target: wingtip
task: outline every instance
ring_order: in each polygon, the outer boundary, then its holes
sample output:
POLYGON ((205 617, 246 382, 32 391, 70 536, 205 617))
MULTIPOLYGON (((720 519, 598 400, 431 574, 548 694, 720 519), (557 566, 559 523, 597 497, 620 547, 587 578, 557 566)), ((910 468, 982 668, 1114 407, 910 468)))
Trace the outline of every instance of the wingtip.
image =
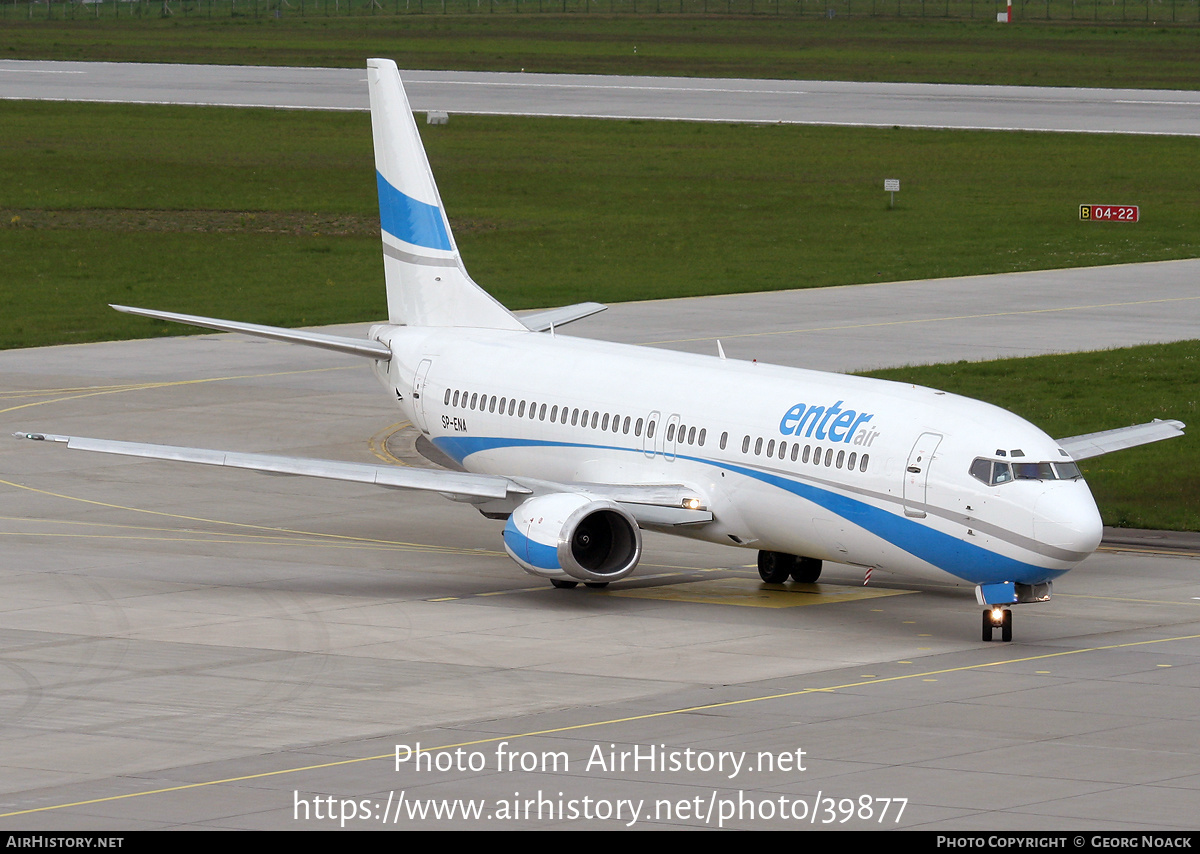
POLYGON ((32 432, 18 431, 11 434, 13 438, 30 440, 34 441, 69 442, 71 437, 52 434, 47 434, 32 432))

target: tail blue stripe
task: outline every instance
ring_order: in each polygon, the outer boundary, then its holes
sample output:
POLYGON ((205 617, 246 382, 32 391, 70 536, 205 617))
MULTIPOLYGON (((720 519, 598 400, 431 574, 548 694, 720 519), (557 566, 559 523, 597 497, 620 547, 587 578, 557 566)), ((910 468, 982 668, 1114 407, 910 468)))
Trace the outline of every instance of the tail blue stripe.
POLYGON ((439 207, 413 199, 394 187, 377 170, 377 180, 382 230, 411 244, 429 249, 448 250, 452 248, 448 231, 439 207))

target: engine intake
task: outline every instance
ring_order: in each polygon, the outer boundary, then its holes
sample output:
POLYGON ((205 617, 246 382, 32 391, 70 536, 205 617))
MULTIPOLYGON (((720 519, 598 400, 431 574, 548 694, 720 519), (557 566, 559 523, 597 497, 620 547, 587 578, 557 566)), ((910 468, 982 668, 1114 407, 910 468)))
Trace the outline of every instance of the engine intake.
POLYGON ((587 582, 607 582, 622 579, 634 571, 640 558, 641 548, 640 530, 634 518, 616 502, 595 499, 575 493, 557 493, 533 498, 520 505, 508 519, 503 536, 506 552, 526 571, 539 577, 577 580, 587 582))

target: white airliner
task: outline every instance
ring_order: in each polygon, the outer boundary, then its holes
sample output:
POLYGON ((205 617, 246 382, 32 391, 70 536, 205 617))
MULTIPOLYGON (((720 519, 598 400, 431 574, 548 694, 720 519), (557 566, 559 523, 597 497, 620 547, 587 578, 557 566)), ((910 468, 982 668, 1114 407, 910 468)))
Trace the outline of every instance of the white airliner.
POLYGON ((429 491, 474 504, 487 517, 507 520, 502 536, 507 553, 526 571, 559 587, 602 586, 632 574, 641 558, 643 528, 758 550, 759 574, 767 583, 816 582, 825 560, 876 570, 974 584, 988 641, 998 626, 1005 641, 1012 638, 1011 603, 1048 600, 1053 580, 1088 557, 1101 541, 1101 517, 1074 461, 1182 434, 1183 423, 1168 420, 1057 441, 1017 416, 989 404, 912 385, 573 338, 555 334, 555 328, 603 309, 592 302, 518 319, 471 280, 458 253, 396 66, 376 58, 368 67, 389 319, 362 340, 114 305, 120 311, 324 348, 365 357, 413 424, 466 472, 300 459, 30 433, 18 437, 65 442, 69 448, 345 480, 429 491))

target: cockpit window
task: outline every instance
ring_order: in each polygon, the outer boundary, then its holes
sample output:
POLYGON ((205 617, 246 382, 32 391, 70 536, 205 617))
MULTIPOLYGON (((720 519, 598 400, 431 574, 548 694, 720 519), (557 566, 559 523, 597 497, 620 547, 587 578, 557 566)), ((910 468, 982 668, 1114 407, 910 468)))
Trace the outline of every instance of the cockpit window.
POLYGON ((1072 462, 1059 463, 1053 463, 1058 479, 1075 479, 1083 476, 1082 475, 1076 463, 1072 462))
POLYGON ((971 475, 982 482, 992 486, 1015 480, 1061 480, 1076 479, 1082 476, 1075 462, 1013 462, 976 458, 972 463, 969 470, 971 475))
POLYGON ((1051 480, 1055 479, 1052 463, 1044 462, 1046 463, 1014 463, 1013 466, 1015 477, 1019 480, 1051 480))

